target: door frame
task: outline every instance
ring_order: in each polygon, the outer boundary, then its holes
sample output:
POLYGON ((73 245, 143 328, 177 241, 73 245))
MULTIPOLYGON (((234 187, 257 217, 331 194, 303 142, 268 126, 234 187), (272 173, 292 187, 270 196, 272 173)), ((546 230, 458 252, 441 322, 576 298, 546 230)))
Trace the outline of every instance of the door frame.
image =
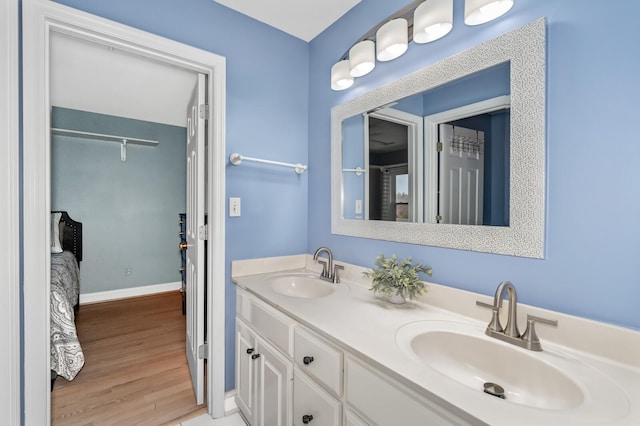
MULTIPOLYGON (((422 222, 424 217, 423 198, 424 191, 422 173, 418 172, 423 168, 423 125, 423 117, 391 108, 385 108, 368 113, 368 116, 403 125, 407 127, 408 147, 408 161, 409 189, 411 196, 411 207, 409 211, 409 222, 422 222)), ((365 169, 369 170, 369 146, 368 123, 366 121, 365 146, 365 169)), ((365 205, 368 207, 368 202, 369 190, 367 185, 365 191, 365 205)), ((365 219, 368 220, 368 208, 365 219)))
POLYGON ((0 301, 0 320, 6 330, 5 341, 0 350, 0 361, 4 367, 5 378, 0 386, 0 412, 7 424, 20 424, 20 291, 19 192, 19 6, 18 0, 5 0, 0 7, 0 133, 2 141, 0 145, 0 198, 3 202, 3 207, 0 211, 0 231, 6 240, 0 256, 0 281, 3 295, 0 301))
POLYGON ((213 417, 224 417, 225 355, 225 171, 225 143, 226 61, 224 57, 46 0, 23 0, 23 230, 24 352, 24 425, 48 425, 50 421, 49 295, 50 291, 49 215, 50 207, 50 103, 49 34, 54 31, 108 45, 162 62, 204 74, 208 81, 207 94, 209 109, 207 132, 209 147, 206 160, 208 169, 207 188, 207 203, 209 234, 207 264, 207 328, 209 332, 208 344, 207 399, 208 412, 213 417))

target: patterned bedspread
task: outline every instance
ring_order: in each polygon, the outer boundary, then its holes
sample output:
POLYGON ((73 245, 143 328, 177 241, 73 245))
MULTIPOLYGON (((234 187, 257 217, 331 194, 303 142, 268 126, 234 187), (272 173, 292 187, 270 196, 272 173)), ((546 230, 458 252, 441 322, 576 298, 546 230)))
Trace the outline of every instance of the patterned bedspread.
POLYGON ((75 324, 74 305, 78 302, 79 294, 79 269, 75 257, 71 252, 66 251, 58 254, 51 254, 51 291, 50 304, 51 316, 50 320, 51 334, 51 369, 68 380, 72 380, 84 365, 84 356, 77 336, 75 324))

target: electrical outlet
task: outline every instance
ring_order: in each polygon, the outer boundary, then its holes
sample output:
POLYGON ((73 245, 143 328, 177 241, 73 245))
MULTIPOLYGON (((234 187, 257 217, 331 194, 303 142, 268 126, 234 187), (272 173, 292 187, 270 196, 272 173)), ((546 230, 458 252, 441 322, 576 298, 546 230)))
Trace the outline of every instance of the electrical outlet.
POLYGON ((362 212, 362 200, 355 200, 355 214, 361 214, 362 212))
POLYGON ((229 200, 229 216, 232 217, 237 217, 241 216, 241 199, 238 197, 230 197, 229 200))
POLYGON ((124 269, 124 275, 127 276, 131 276, 132 274, 132 268, 130 266, 126 266, 124 269))

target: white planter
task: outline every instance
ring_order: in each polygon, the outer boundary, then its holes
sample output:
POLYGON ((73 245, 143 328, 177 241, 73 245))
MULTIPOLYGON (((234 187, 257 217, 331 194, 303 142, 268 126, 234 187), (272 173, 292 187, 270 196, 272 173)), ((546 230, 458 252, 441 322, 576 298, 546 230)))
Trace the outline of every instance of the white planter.
POLYGON ((404 295, 400 294, 401 295, 395 294, 388 296, 387 298, 390 303, 398 304, 402 304, 406 302, 406 299, 404 295))

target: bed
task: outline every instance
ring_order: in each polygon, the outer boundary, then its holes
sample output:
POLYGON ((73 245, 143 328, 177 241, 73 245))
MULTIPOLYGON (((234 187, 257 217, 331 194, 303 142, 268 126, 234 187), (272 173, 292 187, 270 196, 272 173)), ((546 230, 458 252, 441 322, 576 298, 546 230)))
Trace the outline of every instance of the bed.
POLYGON ((82 224, 70 218, 66 211, 51 212, 51 258, 50 335, 51 339, 50 350, 52 381, 59 375, 68 380, 73 380, 84 364, 84 355, 77 334, 75 324, 75 314, 79 301, 79 286, 80 282, 79 263, 82 259, 82 224))

